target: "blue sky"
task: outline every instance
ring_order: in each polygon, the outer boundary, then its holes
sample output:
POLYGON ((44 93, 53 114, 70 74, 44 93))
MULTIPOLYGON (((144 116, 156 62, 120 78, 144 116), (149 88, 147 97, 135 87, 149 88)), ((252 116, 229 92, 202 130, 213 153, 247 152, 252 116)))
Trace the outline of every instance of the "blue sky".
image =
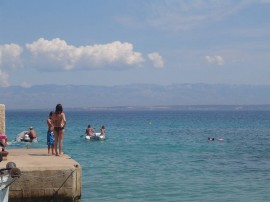
POLYGON ((228 0, 224 1, 212 0, 75 0, 0 0, 0 86, 8 86, 19 85, 27 87, 40 84, 67 84, 112 86, 125 84, 144 83, 167 85, 175 83, 189 83, 270 85, 270 0, 228 0))

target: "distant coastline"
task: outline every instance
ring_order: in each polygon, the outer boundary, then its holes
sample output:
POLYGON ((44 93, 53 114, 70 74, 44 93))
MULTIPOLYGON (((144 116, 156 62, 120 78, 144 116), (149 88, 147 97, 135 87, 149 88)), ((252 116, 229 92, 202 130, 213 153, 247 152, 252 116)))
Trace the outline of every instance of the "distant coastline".
MULTIPOLYGON (((169 106, 163 105, 165 106, 123 106, 101 107, 89 107, 65 108, 65 111, 270 111, 270 105, 179 105, 169 106)), ((42 108, 38 109, 7 109, 7 111, 48 111, 51 109, 47 109, 42 108)))
POLYGON ((40 85, 27 88, 16 86, 12 86, 4 88, 0 88, 0 103, 5 104, 7 109, 51 109, 58 103, 62 103, 65 109, 80 110, 82 109, 87 110, 166 110, 218 110, 216 109, 225 110, 262 110, 269 109, 270 101, 270 85, 245 85, 211 84, 201 84, 174 84, 165 86, 152 84, 138 84, 115 86, 105 86, 63 85, 40 85))

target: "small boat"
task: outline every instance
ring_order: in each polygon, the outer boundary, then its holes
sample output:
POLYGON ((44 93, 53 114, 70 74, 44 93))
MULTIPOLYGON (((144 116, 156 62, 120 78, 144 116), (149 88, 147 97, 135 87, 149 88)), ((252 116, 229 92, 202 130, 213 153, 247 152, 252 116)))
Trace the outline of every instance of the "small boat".
POLYGON ((86 134, 85 138, 88 140, 104 140, 105 138, 105 134, 101 135, 101 133, 94 133, 94 135, 92 136, 87 136, 86 134))
POLYGON ((33 142, 37 143, 38 142, 37 138, 35 138, 31 141, 31 140, 28 134, 28 131, 24 131, 20 132, 18 135, 17 133, 16 140, 17 142, 33 142))
MULTIPOLYGON (((16 179, 20 177, 21 173, 20 169, 16 168, 16 164, 12 162, 8 162, 6 165, 6 168, 4 168, 0 169, 0 201, 3 202, 8 202, 9 192, 9 187, 16 179)), ((1 158, 0 160, 2 160, 1 158)))

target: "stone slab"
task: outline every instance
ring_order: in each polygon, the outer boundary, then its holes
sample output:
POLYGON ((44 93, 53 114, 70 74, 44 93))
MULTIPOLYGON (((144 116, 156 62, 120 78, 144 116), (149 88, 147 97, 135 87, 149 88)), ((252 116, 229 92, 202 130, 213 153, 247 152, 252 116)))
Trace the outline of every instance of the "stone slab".
POLYGON ((8 149, 9 154, 7 160, 0 162, 0 166, 1 168, 5 167, 6 163, 11 161, 15 163, 16 167, 20 169, 22 174, 20 178, 15 181, 10 187, 9 201, 12 202, 22 201, 26 202, 29 201, 33 202, 38 201, 40 202, 45 201, 54 201, 79 202, 81 199, 81 179, 82 173, 80 164, 67 155, 65 154, 60 157, 49 155, 47 153, 47 148, 43 149, 8 149))

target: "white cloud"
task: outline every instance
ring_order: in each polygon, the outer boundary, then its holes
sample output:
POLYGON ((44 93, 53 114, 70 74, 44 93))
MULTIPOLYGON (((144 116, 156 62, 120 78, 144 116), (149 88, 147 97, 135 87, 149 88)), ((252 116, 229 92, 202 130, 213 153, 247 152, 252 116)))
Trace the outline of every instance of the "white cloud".
POLYGON ((141 53, 133 51, 133 45, 129 43, 124 43, 117 41, 107 44, 102 45, 84 46, 76 47, 68 44, 63 40, 57 38, 50 41, 43 38, 41 38, 31 44, 27 44, 26 47, 31 53, 33 57, 33 61, 39 68, 46 69, 70 70, 77 69, 90 69, 103 68, 107 66, 119 68, 127 67, 131 67, 140 65, 144 60, 141 53))
POLYGON ((30 85, 27 81, 23 81, 20 85, 21 87, 26 88, 30 88, 31 87, 31 83, 30 85))
POLYGON ((224 60, 223 57, 219 56, 205 56, 206 61, 210 64, 224 65, 222 64, 224 64, 224 60))
POLYGON ((0 67, 7 69, 11 67, 12 68, 16 68, 21 66, 21 55, 23 50, 19 45, 13 44, 7 44, 3 45, 0 45, 0 67))
POLYGON ((13 44, 7 44, 3 45, 0 45, 0 86, 5 87, 9 86, 9 72, 8 74, 9 69, 13 68, 14 69, 22 66, 21 59, 21 54, 23 50, 19 45, 13 44))
POLYGON ((148 54, 148 56, 149 60, 153 62, 153 66, 156 68, 162 68, 164 67, 164 63, 163 58, 159 55, 160 54, 155 52, 153 53, 148 54))
MULTIPOLYGON (((50 40, 48 40, 41 38, 33 42, 25 45, 25 49, 16 44, 10 44, 0 45, 0 86, 9 86, 9 79, 15 72, 18 67, 22 67, 44 71, 65 71, 74 70, 74 71, 82 69, 84 70, 103 69, 119 70, 123 69, 139 67, 143 66, 145 61, 142 53, 134 51, 134 47, 131 43, 116 41, 106 44, 96 44, 91 46, 89 45, 81 46, 77 47, 73 45, 70 45, 64 40, 57 38, 50 40)), ((148 59, 153 63, 153 67, 158 68, 164 68, 163 58, 156 52, 148 54, 148 59)), ((20 85, 26 88, 32 86, 27 82, 22 82, 20 85)))
POLYGON ((0 68, 0 86, 5 87, 9 86, 8 77, 10 76, 5 72, 3 72, 0 68))
POLYGON ((148 13, 153 13, 146 20, 150 25, 159 29, 180 31, 178 30, 188 30, 208 23, 220 21, 227 17, 232 15, 240 11, 255 2, 251 0, 238 0, 240 1, 230 0, 223 1, 209 0, 164 0, 157 4, 151 3, 144 6, 149 10, 148 13))

